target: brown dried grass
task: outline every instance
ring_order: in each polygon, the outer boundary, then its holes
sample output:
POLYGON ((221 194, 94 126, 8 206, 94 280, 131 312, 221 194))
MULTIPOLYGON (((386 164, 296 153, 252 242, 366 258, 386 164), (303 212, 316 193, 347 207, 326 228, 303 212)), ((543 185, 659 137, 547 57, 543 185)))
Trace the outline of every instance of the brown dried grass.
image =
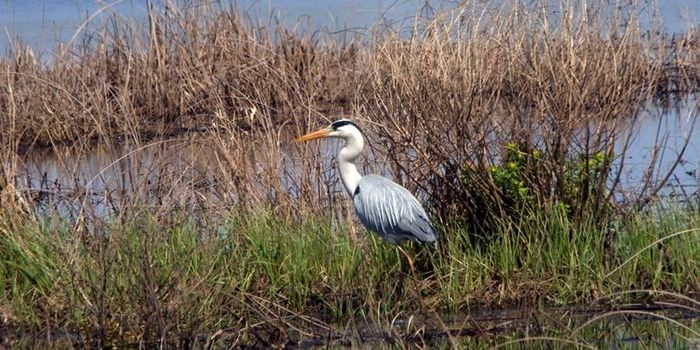
POLYGON ((503 164, 506 145, 513 145, 528 158, 522 171, 534 208, 546 208, 565 202, 575 217, 605 216, 619 182, 613 160, 624 157, 629 149, 615 150, 615 145, 625 141, 631 121, 641 117, 645 106, 698 92, 698 34, 672 38, 662 33, 659 22, 644 30, 635 15, 637 8, 627 9, 594 8, 584 5, 564 5, 559 23, 552 23, 547 11, 539 12, 513 2, 503 7, 477 9, 472 6, 459 7, 424 21, 416 21, 416 29, 408 39, 393 32, 377 37, 366 60, 371 74, 358 95, 358 113, 372 122, 376 148, 388 158, 395 174, 409 186, 427 194, 435 209, 443 219, 458 217, 471 223, 484 223, 484 218, 500 218, 513 210, 492 178, 492 167, 503 164), (603 176, 573 183, 567 180, 568 161, 586 165, 597 154, 604 155, 603 176), (532 152, 541 152, 541 158, 535 160, 532 152))
MULTIPOLYGON (((535 206, 548 207, 564 201, 575 215, 605 213, 616 186, 612 160, 623 155, 613 153, 613 145, 625 137, 627 121, 637 118, 645 105, 697 92, 700 65, 697 31, 672 38, 660 31, 658 22, 645 30, 637 19, 639 8, 612 9, 567 4, 559 21, 554 21, 540 5, 524 7, 514 2, 503 7, 466 3, 415 21, 411 28, 377 27, 364 37, 259 25, 233 7, 221 9, 209 5, 150 10, 147 23, 137 24, 112 15, 100 28, 56 49, 52 64, 41 63, 29 48, 16 43, 10 57, 0 58, 3 86, 0 90, 0 119, 3 155, 12 161, 2 164, 3 197, 14 198, 13 184, 23 161, 15 159, 17 150, 72 147, 78 154, 89 153, 96 143, 130 149, 148 148, 151 141, 194 133, 203 134, 180 142, 205 142, 212 150, 209 187, 216 187, 226 206, 260 204, 323 211, 332 200, 332 178, 319 182, 317 175, 327 172, 314 148, 291 152, 290 138, 340 115, 352 115, 363 124, 373 149, 366 171, 383 171, 385 163, 396 180, 428 197, 437 216, 475 223, 485 216, 498 218, 512 211, 492 179, 490 167, 502 163, 505 145, 516 144, 520 152, 543 151, 543 160, 529 162, 524 170, 535 206), (597 153, 605 154, 605 177, 582 182, 574 197, 565 176, 567 160, 583 158, 584 162, 597 153)), ((196 190, 176 181, 162 184, 163 194, 186 191, 196 198, 196 190)))

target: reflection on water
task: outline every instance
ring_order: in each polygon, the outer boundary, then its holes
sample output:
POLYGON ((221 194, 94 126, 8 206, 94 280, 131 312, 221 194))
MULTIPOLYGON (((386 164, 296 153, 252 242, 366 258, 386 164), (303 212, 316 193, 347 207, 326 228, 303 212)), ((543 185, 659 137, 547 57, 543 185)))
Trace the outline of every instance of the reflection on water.
POLYGON ((68 150, 50 151, 33 151, 23 155, 21 168, 16 179, 18 190, 37 203, 40 211, 56 210, 62 216, 75 218, 82 208, 89 208, 92 215, 101 216, 119 212, 120 207, 127 201, 148 204, 163 204, 166 197, 172 206, 191 207, 197 200, 197 195, 202 195, 206 198, 222 197, 217 192, 211 172, 206 170, 210 160, 211 148, 200 143, 183 140, 172 140, 165 142, 158 142, 141 147, 126 147, 109 148, 98 146, 87 152, 77 152, 68 150))
POLYGON ((474 311, 467 315, 442 315, 438 321, 435 315, 426 319, 420 316, 399 315, 391 320, 384 327, 363 326, 361 319, 352 324, 358 329, 349 330, 342 326, 317 337, 311 337, 300 342, 300 347, 315 347, 350 343, 363 345, 374 348, 396 348, 395 344, 400 341, 403 346, 416 344, 426 348, 449 348, 451 344, 461 348, 492 348, 496 345, 512 348, 545 349, 576 348, 625 349, 631 348, 692 349, 700 346, 700 310, 679 305, 628 305, 622 308, 608 309, 601 307, 553 308, 526 308, 474 311))
MULTIPOLYGON (((303 348, 370 348, 375 349, 426 348, 495 349, 562 349, 700 349, 700 309, 668 303, 664 304, 630 305, 613 309, 599 307, 490 309, 459 315, 433 315, 429 317, 402 313, 378 325, 358 315, 355 320, 344 324, 327 324, 320 319, 311 318, 319 329, 304 328, 303 335, 290 330, 288 346, 303 348)), ((20 333, 14 344, 31 344, 32 348, 60 347, 66 348, 85 343, 86 339, 81 338, 73 331, 66 329, 54 329, 51 337, 37 337, 20 333)), ((241 336, 238 329, 221 329, 214 334, 200 334, 196 336, 195 347, 219 349, 230 348, 232 344, 240 345, 236 339, 241 336)), ((129 344, 134 347, 144 347, 145 343, 129 344)), ((178 339, 167 339, 175 344, 178 339)), ((152 345, 162 347, 162 343, 152 345)))
POLYGON ((617 164, 621 171, 620 178, 621 191, 617 195, 617 200, 630 201, 639 199, 639 195, 646 195, 658 187, 658 196, 665 198, 671 197, 683 202, 692 197, 697 198, 700 181, 700 122, 697 101, 692 99, 669 110, 654 106, 649 107, 645 115, 631 124, 623 141, 617 144, 616 153, 621 154, 626 143, 629 149, 624 155, 624 159, 618 159, 617 164))
MULTIPOLYGON (((249 194, 256 198, 263 196, 273 201, 284 196, 293 200, 310 192, 328 200, 327 208, 335 207, 333 200, 343 193, 334 160, 343 142, 336 140, 324 140, 302 146, 288 141, 274 150, 276 158, 271 158, 257 152, 242 156, 229 157, 228 162, 222 162, 221 152, 213 138, 201 134, 187 138, 159 141, 144 146, 96 147, 86 152, 56 151, 31 151, 21 157, 22 163, 16 181, 20 194, 36 203, 39 211, 56 210, 61 216, 74 218, 80 213, 103 217, 119 213, 128 203, 155 206, 163 210, 180 208, 195 209, 225 209, 241 200, 240 196, 249 194), (231 173, 246 174, 246 182, 258 178, 260 182, 243 189, 231 173)), ((680 202, 697 197, 700 180, 700 127, 694 100, 683 107, 666 111, 650 109, 646 116, 629 123, 626 136, 618 140, 616 166, 620 174, 620 183, 614 194, 617 200, 630 203, 650 194, 658 187, 657 195, 662 198, 673 198, 680 202), (628 150, 623 154, 622 149, 628 140, 628 150)), ((361 173, 377 173, 391 177, 390 167, 368 147, 358 163, 361 173)))
MULTIPOLYGON (((87 151, 54 150, 32 150, 22 155, 16 178, 17 194, 33 203, 40 214, 58 213, 62 217, 75 219, 80 213, 89 217, 104 217, 118 214, 130 204, 147 205, 165 211, 176 209, 223 211, 242 200, 241 196, 247 194, 251 200, 262 197, 274 200, 281 194, 296 199, 306 190, 321 194, 331 200, 342 191, 335 165, 335 158, 342 144, 336 140, 327 140, 303 147, 290 142, 278 150, 279 158, 271 159, 256 152, 245 155, 231 155, 224 161, 226 151, 218 148, 216 139, 203 135, 193 137, 154 142, 143 146, 96 147, 87 151), (246 182, 257 177, 261 181, 251 184, 236 184, 243 173, 246 182), (279 184, 267 183, 270 173, 275 173, 279 184), (312 155, 309 160, 302 159, 302 151, 312 155), (309 162, 313 163, 313 170, 303 168, 309 162), (310 183, 312 188, 304 189, 310 183)), ((365 160, 358 163, 361 170, 372 172, 378 168, 365 160)))

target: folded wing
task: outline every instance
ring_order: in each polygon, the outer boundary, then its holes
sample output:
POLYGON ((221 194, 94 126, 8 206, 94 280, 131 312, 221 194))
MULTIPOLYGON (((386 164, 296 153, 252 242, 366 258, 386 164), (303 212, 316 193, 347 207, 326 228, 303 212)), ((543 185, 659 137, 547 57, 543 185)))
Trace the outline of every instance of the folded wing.
POLYGON ((418 242, 432 242, 437 239, 427 214, 416 198, 406 189, 386 178, 375 175, 367 175, 362 178, 353 196, 353 203, 357 214, 361 221, 368 229, 377 233, 389 242, 397 243, 403 240, 410 240, 418 242))

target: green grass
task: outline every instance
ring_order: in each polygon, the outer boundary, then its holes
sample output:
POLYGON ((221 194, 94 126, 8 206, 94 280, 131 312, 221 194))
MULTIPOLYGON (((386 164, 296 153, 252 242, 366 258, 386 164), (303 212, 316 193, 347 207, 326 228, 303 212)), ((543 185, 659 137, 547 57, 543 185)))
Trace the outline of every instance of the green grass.
POLYGON ((628 290, 647 289, 692 295, 700 291, 699 213, 680 210, 638 215, 623 222, 611 223, 616 233, 604 232, 590 224, 572 224, 562 212, 535 213, 517 224, 504 222, 492 240, 475 240, 472 233, 459 228, 444 228, 444 242, 439 249, 405 245, 417 261, 414 276, 397 249, 358 227, 359 241, 353 241, 349 225, 332 225, 328 218, 310 215, 299 222, 263 209, 253 213, 231 212, 227 221, 216 227, 200 227, 183 214, 162 219, 143 214, 125 224, 102 227, 89 234, 59 220, 38 222, 28 217, 0 218, 0 275, 2 279, 1 311, 18 334, 34 334, 48 328, 63 330, 90 344, 134 344, 138 342, 195 342, 200 335, 227 329, 241 330, 240 342, 256 342, 255 332, 263 323, 292 333, 280 337, 303 338, 325 332, 319 324, 348 326, 348 321, 387 327, 395 316, 464 313, 473 308, 515 305, 566 305, 600 301, 613 304, 649 300, 649 293, 614 294, 628 290), (662 238, 686 230, 668 239, 662 238))

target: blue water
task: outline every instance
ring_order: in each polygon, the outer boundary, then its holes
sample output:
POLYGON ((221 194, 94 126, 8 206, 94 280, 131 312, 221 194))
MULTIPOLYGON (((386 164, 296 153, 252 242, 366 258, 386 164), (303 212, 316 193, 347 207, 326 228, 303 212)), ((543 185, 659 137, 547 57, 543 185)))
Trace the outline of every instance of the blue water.
MULTIPOLYGON (((0 0, 0 49, 4 54, 10 49, 9 44, 12 40, 19 39, 33 48, 35 52, 51 51, 57 42, 69 42, 78 31, 85 33, 90 26, 99 25, 104 15, 116 13, 126 18, 133 18, 138 21, 144 19, 147 11, 147 2, 143 0, 114 0, 110 1, 80 0, 32 0, 22 1, 0 0), (85 22, 87 28, 81 28, 85 22)), ((381 18, 399 20, 412 16, 427 2, 416 0, 378 0, 340 0, 311 2, 293 0, 271 1, 244 0, 236 2, 239 9, 264 23, 268 23, 271 18, 291 25, 311 23, 314 28, 326 28, 330 30, 365 27, 377 22, 381 18)), ((216 2, 214 6, 228 7, 232 3, 227 0, 216 2)), ((156 6, 164 1, 154 0, 156 6)))
POLYGON ((101 5, 98 1, 76 0, 30 0, 22 1, 0 0, 0 48, 4 54, 9 48, 9 42, 18 39, 30 46, 37 52, 52 49, 59 42, 68 42, 88 18, 93 17, 89 23, 96 23, 95 19, 99 19, 103 15, 114 11, 125 16, 143 17, 145 13, 145 1, 106 1, 101 5))
MULTIPOLYGON (((113 11, 127 18, 144 19, 146 12, 147 2, 143 0, 28 0, 24 1, 0 0, 0 53, 5 54, 10 50, 9 43, 13 40, 18 39, 32 47, 35 53, 48 54, 55 46, 57 42, 68 42, 75 34, 88 32, 91 25, 99 25, 102 16, 113 11), (87 23, 87 27, 81 29, 82 23, 87 23)), ((429 7, 438 8, 450 7, 459 1, 451 0, 341 0, 317 1, 284 0, 241 0, 236 3, 240 9, 267 24, 271 18, 292 25, 298 24, 305 25, 311 23, 312 28, 325 28, 332 31, 349 28, 363 28, 382 21, 397 22, 408 19, 429 7)), ((659 14, 669 32, 676 33, 686 32, 689 26, 697 25, 700 15, 700 0, 671 0, 659 2, 659 14)), ((228 6, 230 0, 213 1, 218 6, 228 6)), ((555 14, 558 1, 553 1, 550 11, 555 14)), ((163 2, 158 0, 152 0, 156 5, 163 2)))

